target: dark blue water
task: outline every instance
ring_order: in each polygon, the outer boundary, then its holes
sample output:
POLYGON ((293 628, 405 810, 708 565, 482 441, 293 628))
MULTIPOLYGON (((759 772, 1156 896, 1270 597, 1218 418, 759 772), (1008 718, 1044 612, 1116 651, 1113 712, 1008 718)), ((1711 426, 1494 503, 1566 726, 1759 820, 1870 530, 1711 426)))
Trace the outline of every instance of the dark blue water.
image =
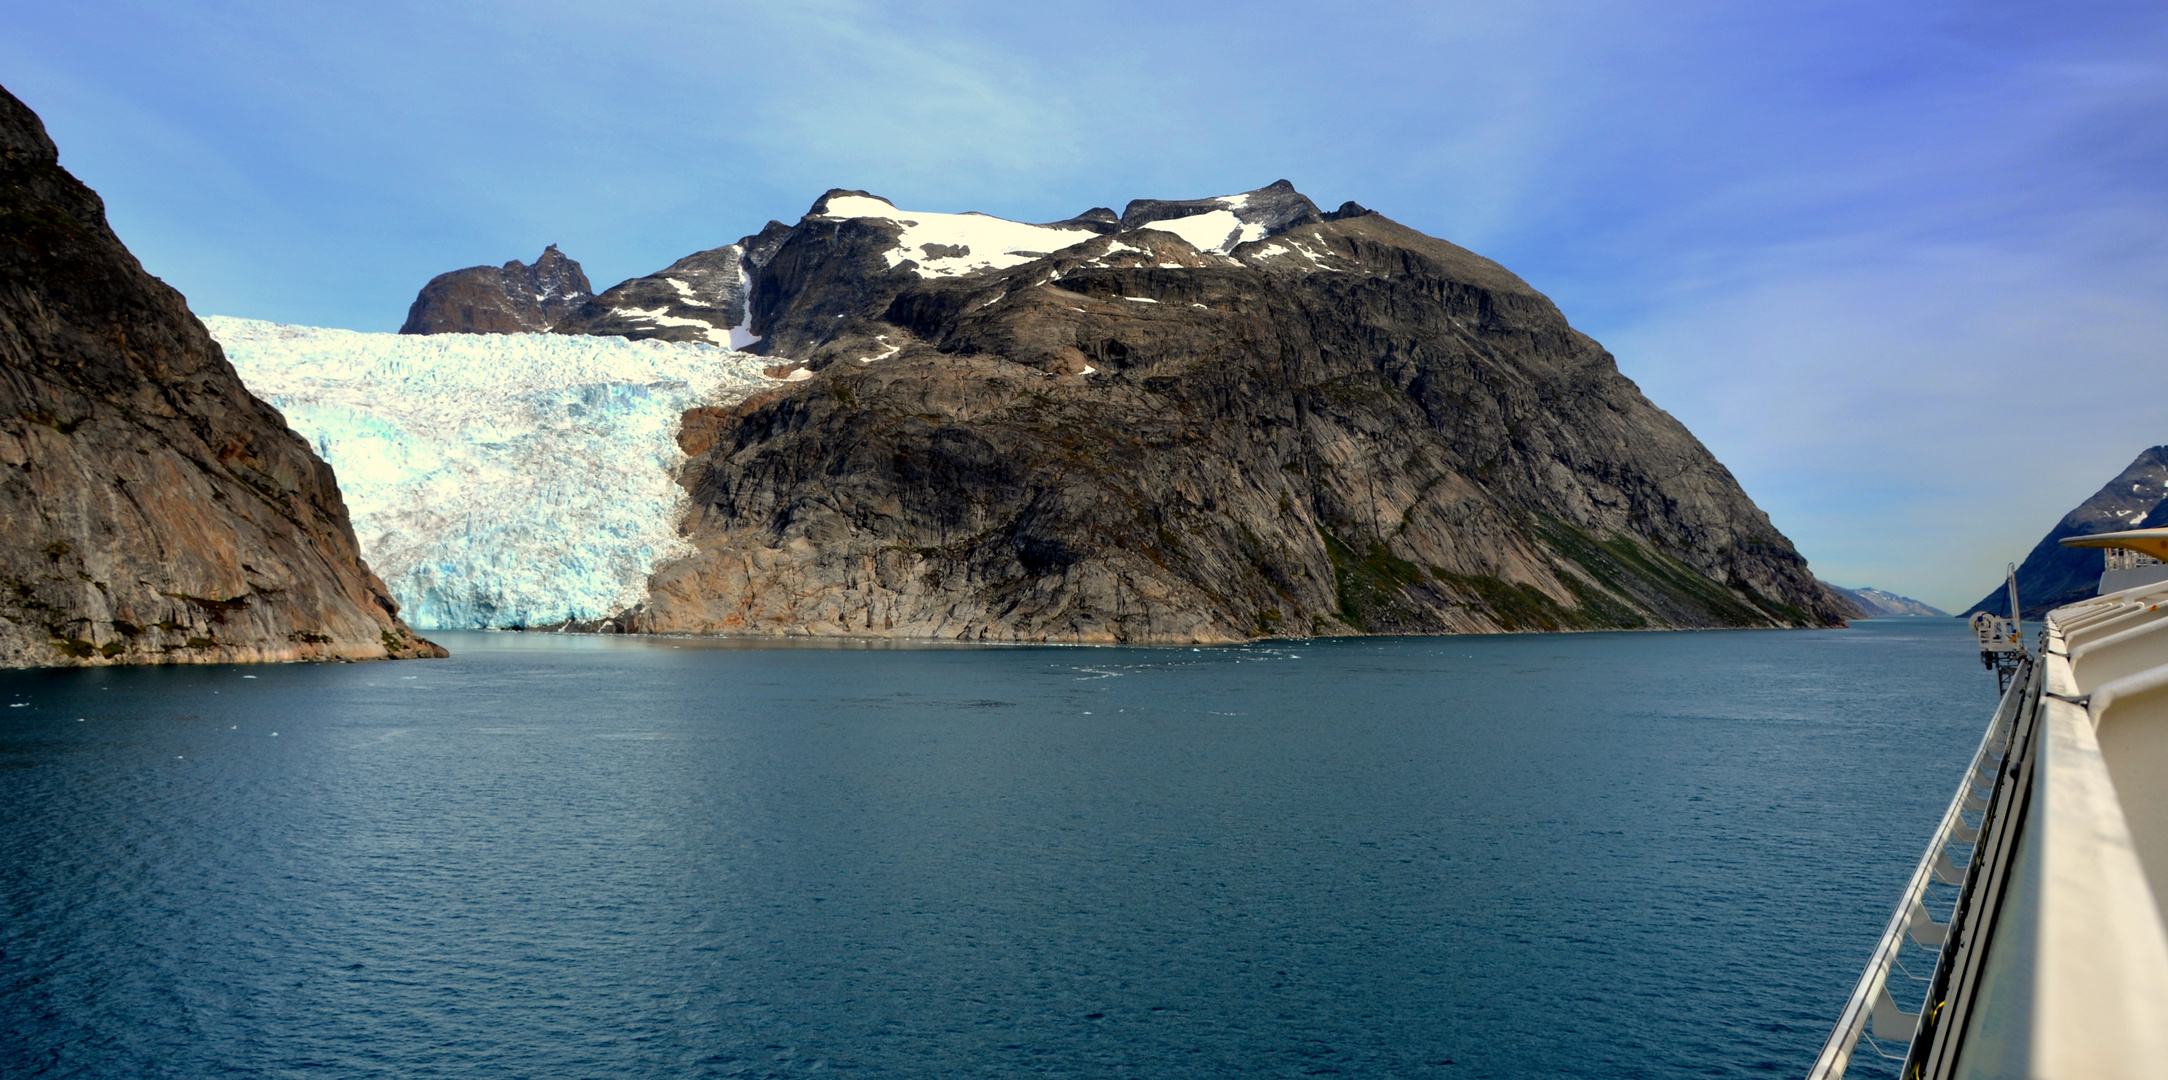
POLYGON ((1992 709, 1993 688, 1955 619, 1877 621, 1846 630, 1365 640, 1221 649, 816 649, 509 635, 442 635, 456 657, 428 663, 6 673, 0 689, 0 1074, 9 1077, 386 1077, 1067 1076, 1662 1077, 1802 1074, 1826 1033, 1992 709))

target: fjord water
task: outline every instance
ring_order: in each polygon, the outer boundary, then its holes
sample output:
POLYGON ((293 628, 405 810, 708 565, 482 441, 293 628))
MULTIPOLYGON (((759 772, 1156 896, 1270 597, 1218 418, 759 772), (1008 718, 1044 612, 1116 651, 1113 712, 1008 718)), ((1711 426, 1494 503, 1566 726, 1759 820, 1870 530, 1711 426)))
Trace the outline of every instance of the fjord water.
POLYGON ((511 634, 439 634, 454 658, 435 662, 6 673, 0 686, 0 1075, 441 1077, 1010 1076, 1651 1077, 1802 1074, 1842 1003, 1992 709, 1993 687, 1958 619, 1898 619, 1838 630, 1336 640, 1226 648, 815 648, 511 634))

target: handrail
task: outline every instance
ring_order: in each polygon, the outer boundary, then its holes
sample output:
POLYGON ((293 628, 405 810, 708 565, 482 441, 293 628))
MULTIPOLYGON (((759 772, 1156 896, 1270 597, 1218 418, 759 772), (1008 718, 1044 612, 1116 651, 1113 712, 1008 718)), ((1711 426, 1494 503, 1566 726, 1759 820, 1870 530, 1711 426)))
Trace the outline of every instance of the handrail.
POLYGON ((1886 982, 1917 908, 1925 912, 1921 902, 1954 833, 1963 823, 1961 813, 1973 798, 1982 765, 1988 762, 1999 735, 2016 717, 2036 668, 2027 658, 2007 688, 1954 795, 1913 874, 1863 974, 1808 1075, 1808 1080, 1841 1080, 1871 1016, 1880 1000, 1886 1000, 1886 982))

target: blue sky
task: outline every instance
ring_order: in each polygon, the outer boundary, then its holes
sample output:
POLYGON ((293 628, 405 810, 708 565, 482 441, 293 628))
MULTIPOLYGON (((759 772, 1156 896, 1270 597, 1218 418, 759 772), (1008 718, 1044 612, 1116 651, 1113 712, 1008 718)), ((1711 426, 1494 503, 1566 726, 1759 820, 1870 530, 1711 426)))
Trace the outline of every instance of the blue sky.
POLYGON ((1548 294, 1656 400, 1696 431, 1828 580, 1900 590, 1953 610, 1979 597, 2054 521, 2144 449, 2168 436, 2168 9, 2157 3, 1432 3, 1188 4, 554 3, 1 3, 0 82, 42 114, 71 170, 102 193, 123 240, 200 311, 366 330, 394 330, 421 283, 444 269, 524 258, 557 241, 601 287, 799 214, 827 187, 864 187, 908 207, 1048 220, 1138 197, 1197 197, 1287 179, 1327 207, 1349 198, 1499 260, 1548 294))

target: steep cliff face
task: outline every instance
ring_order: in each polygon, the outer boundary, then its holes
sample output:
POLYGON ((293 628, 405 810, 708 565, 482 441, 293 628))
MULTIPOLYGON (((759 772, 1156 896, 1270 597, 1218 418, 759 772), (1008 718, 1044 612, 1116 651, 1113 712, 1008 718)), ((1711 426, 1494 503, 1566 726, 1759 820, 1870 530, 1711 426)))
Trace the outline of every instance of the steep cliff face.
POLYGON ((58 166, 56 149, 32 111, 0 89, 0 537, 0 666, 378 658, 443 655, 398 620, 395 605, 361 560, 333 475, 273 409, 250 395, 178 293, 144 272, 107 225, 99 197, 58 166))
POLYGON ((735 405, 688 412, 681 435, 695 555, 657 569, 647 602, 616 620, 623 629, 664 632, 841 634, 1039 641, 1224 641, 1271 634, 1839 624, 1851 608, 1816 581, 1792 546, 1684 426, 1647 401, 1596 342, 1574 330, 1548 300, 1499 265, 1351 204, 1326 215, 1284 182, 1225 199, 1137 202, 1048 225, 899 210, 866 192, 832 191, 748 273, 754 346, 803 379, 735 405))
POLYGON ((476 266, 439 275, 423 286, 399 332, 405 334, 468 333, 537 333, 551 330, 591 299, 592 289, 580 265, 551 244, 532 266, 515 259, 500 267, 476 266))
MULTIPOLYGON (((2095 548, 2066 548, 2058 542, 2066 537, 2168 525, 2168 445, 2145 449, 2111 481, 2061 518, 2017 568, 2019 599, 2025 618, 2038 619, 2051 609, 2094 596, 2104 569, 2104 550, 2095 548)), ((2009 604, 2005 588, 2000 584, 1963 614, 1968 615, 1981 611, 2007 616, 2009 604)))

